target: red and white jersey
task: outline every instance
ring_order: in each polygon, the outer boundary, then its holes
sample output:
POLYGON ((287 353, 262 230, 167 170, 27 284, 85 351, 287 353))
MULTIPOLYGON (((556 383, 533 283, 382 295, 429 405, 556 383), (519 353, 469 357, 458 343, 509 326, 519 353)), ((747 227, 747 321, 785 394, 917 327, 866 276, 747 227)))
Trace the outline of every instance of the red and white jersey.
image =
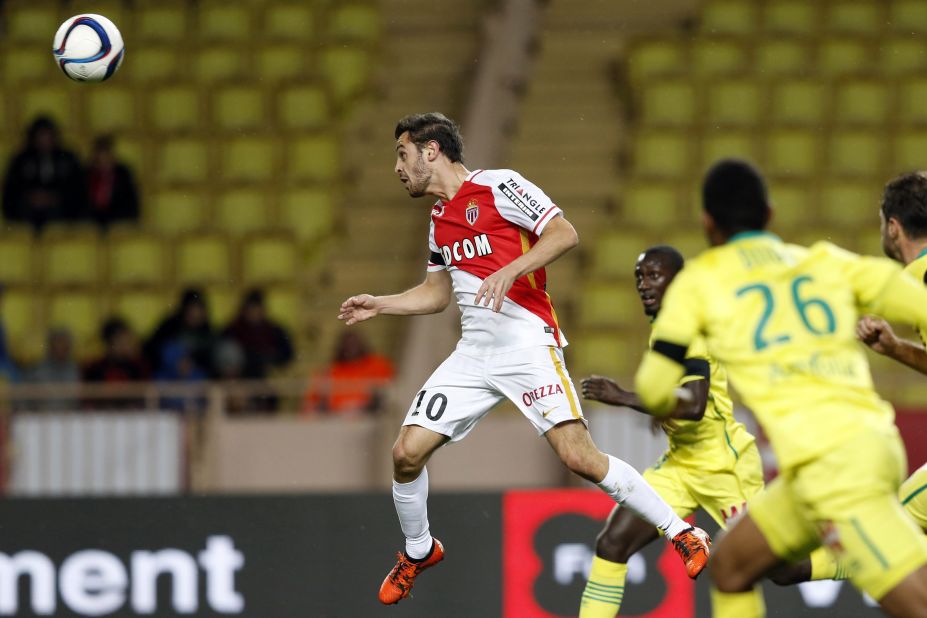
POLYGON ((474 170, 468 175, 456 195, 448 201, 438 201, 432 209, 429 244, 431 252, 428 272, 447 269, 452 277, 454 291, 462 314, 462 338, 457 347, 496 352, 540 345, 562 347, 566 345, 549 296, 546 291, 546 271, 541 269, 518 279, 506 296, 500 314, 490 308, 475 304, 475 297, 483 279, 512 262, 535 244, 546 225, 562 212, 541 190, 512 170, 474 170))

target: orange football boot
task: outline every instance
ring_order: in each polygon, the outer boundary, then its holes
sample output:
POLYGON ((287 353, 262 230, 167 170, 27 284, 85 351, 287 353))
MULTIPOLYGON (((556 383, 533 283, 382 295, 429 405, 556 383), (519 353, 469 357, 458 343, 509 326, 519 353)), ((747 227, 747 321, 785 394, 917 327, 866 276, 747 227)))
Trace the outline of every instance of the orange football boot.
POLYGON ((412 562, 404 552, 397 552, 397 563, 383 581, 379 591, 379 600, 384 604, 395 604, 410 594, 415 579, 421 572, 443 560, 445 551, 442 544, 437 539, 433 539, 433 545, 431 553, 428 557, 420 562, 412 562))
POLYGON ((710 554, 711 540, 708 534, 700 528, 691 527, 676 535, 672 540, 673 547, 685 563, 688 576, 695 580, 707 564, 710 554))

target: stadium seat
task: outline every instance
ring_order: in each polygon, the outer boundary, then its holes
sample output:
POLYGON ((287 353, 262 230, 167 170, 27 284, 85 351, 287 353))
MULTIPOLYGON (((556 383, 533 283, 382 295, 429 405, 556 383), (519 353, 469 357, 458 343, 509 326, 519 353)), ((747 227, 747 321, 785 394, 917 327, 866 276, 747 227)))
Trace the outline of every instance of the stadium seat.
POLYGON ((262 46, 257 51, 257 74, 261 76, 261 79, 270 82, 289 82, 302 79, 306 76, 307 58, 307 51, 306 47, 291 43, 278 44, 262 46))
POLYGON ((675 248, 682 254, 685 259, 693 258, 708 248, 703 234, 695 232, 691 229, 677 229, 676 231, 669 233, 666 237, 661 239, 661 244, 667 244, 675 248))
POLYGON ((735 79, 706 84, 705 93, 707 100, 707 110, 706 119, 708 124, 713 127, 744 127, 757 126, 761 124, 761 113, 764 99, 758 82, 750 79, 735 79))
POLYGON ((912 75, 923 74, 927 69, 927 41, 922 37, 897 37, 899 38, 883 39, 880 44, 880 53, 878 65, 881 72, 887 76, 912 75))
POLYGON ((93 13, 105 16, 116 24, 123 36, 129 35, 131 39, 135 37, 135 26, 133 16, 133 12, 128 4, 121 0, 72 0, 66 4, 66 15, 75 15, 83 13, 93 13))
POLYGON ((918 0, 894 0, 891 4, 888 22, 895 31, 905 34, 918 33, 922 34, 927 32, 927 4, 918 0))
POLYGON ((644 176, 664 178, 678 178, 687 174, 690 170, 690 155, 691 142, 685 135, 671 132, 642 132, 637 135, 634 141, 634 161, 633 166, 635 173, 644 176))
POLYGON ((19 103, 20 107, 19 111, 20 125, 26 126, 39 115, 46 115, 51 117, 62 127, 71 127, 76 114, 77 108, 73 87, 80 87, 80 85, 70 83, 65 79, 61 79, 57 84, 30 88, 20 93, 19 103))
POLYGON ((86 94, 86 103, 84 107, 85 125, 95 134, 134 130, 138 125, 136 113, 137 107, 134 91, 130 88, 109 83, 106 88, 92 88, 86 94))
POLYGON ((888 153, 888 144, 882 132, 869 131, 844 131, 832 134, 830 140, 827 159, 831 174, 841 176, 856 178, 861 177, 880 178, 888 153))
POLYGON ((52 39, 64 17, 59 15, 55 4, 36 2, 32 2, 15 8, 9 7, 6 12, 5 36, 13 41, 27 43, 41 43, 44 48, 50 50, 52 39))
POLYGON ((159 181, 163 183, 186 182, 202 182, 207 178, 209 167, 208 147, 206 143, 198 139, 186 138, 166 140, 159 147, 159 153, 156 174, 159 181))
POLYGON ((720 159, 734 157, 742 158, 757 163, 760 159, 760 152, 755 135, 751 132, 735 131, 710 131, 701 140, 701 148, 700 167, 704 170, 720 159))
POLYGON ((691 52, 692 56, 692 69, 697 75, 710 77, 729 76, 741 72, 747 65, 749 58, 746 48, 737 41, 724 39, 717 39, 713 37, 708 39, 696 39, 691 52))
POLYGON ((757 24, 756 3, 737 0, 711 0, 702 10, 700 18, 700 31, 712 35, 751 35, 755 32, 757 24))
POLYGON ((873 61, 876 55, 873 50, 863 40, 852 38, 824 39, 818 46, 817 63, 818 71, 825 76, 841 76, 854 74, 867 73, 873 66, 873 61))
POLYGON ((806 40, 798 39, 768 39, 756 44, 755 53, 754 72, 759 76, 771 79, 783 77, 796 77, 808 74, 812 67, 810 61, 812 50, 811 46, 806 40))
POLYGON ((228 283, 233 281, 229 247, 224 238, 216 235, 202 234, 182 239, 177 246, 175 256, 175 277, 177 282, 182 285, 196 285, 214 283, 228 283))
POLYGON ((628 68, 633 83, 643 83, 648 79, 681 74, 687 66, 687 48, 679 42, 662 39, 651 39, 639 42, 631 50, 628 56, 628 68))
POLYGON ((156 89, 147 96, 148 102, 148 117, 151 127, 162 133, 168 132, 191 131, 200 128, 202 123, 202 106, 199 89, 193 86, 184 86, 176 85, 156 89))
POLYGON ((821 214, 827 224, 855 231, 870 226, 877 226, 879 219, 879 209, 881 193, 879 184, 867 182, 851 182, 841 181, 827 183, 821 189, 821 214))
POLYGON ((273 286, 266 291, 266 301, 268 314, 271 319, 278 322, 292 333, 299 330, 300 320, 300 314, 302 307, 297 289, 293 286, 273 286))
POLYGON ((770 112, 772 122, 779 125, 788 126, 818 127, 823 124, 827 102, 826 97, 828 90, 827 85, 816 79, 802 79, 781 81, 776 83, 772 86, 770 112))
POLYGON ((286 175, 289 180, 325 182, 335 180, 340 166, 338 144, 332 136, 323 135, 289 139, 288 145, 286 175))
POLYGON ((885 82, 877 80, 853 80, 840 84, 836 89, 834 97, 834 114, 837 122, 843 125, 876 125, 883 124, 888 118, 891 107, 891 99, 890 92, 885 82))
MULTIPOLYGON (((646 344, 646 338, 618 336, 606 330, 585 332, 570 337, 571 345, 567 349, 572 351, 569 362, 573 375, 588 375, 593 374, 604 375, 626 381, 632 378, 646 344)), ((634 310, 632 305, 621 310, 629 313, 634 310)), ((646 323, 643 317, 639 317, 642 331, 646 323)))
MULTIPOLYGON (((215 208, 215 223, 218 229, 233 236, 238 237, 266 230, 269 226, 270 214, 270 196, 267 191, 249 188, 226 191, 217 197, 215 208)), ((285 222, 280 223, 285 226, 285 222)))
MULTIPOLYGON (((583 301, 579 306, 579 324, 583 327, 620 327, 630 325, 640 319, 638 310, 640 303, 634 284, 629 281, 625 283, 618 283, 612 282, 587 284, 582 294, 583 301)), ((628 267, 633 271, 633 263, 628 267)))
POLYGON ((818 29, 819 21, 816 4, 802 0, 774 0, 767 3, 762 17, 763 29, 767 32, 774 35, 792 35, 807 36, 812 34, 818 29))
POLYGON ((306 43, 315 39, 315 21, 312 4, 308 2, 290 2, 288 3, 274 3, 265 10, 265 16, 263 35, 269 39, 288 40, 306 43))
MULTIPOLYGON (((193 76, 197 83, 205 83, 209 84, 226 81, 230 81, 248 74, 248 61, 243 49, 235 46, 207 45, 195 51, 192 63, 193 76)), ((261 73, 261 78, 265 76, 261 73)))
POLYGON ((820 156, 820 148, 818 136, 813 132, 805 132, 794 130, 772 131, 766 138, 766 145, 765 168, 770 175, 776 175, 786 177, 810 177, 815 173, 820 156))
POLYGON ((232 131, 252 130, 267 126, 267 117, 264 96, 261 88, 241 85, 223 88, 214 93, 212 103, 212 116, 215 128, 232 131))
POLYGON ((0 284, 5 286, 12 285, 29 285, 34 283, 36 274, 35 267, 37 256, 35 243, 31 231, 24 229, 11 229, 7 228, 0 235, 0 284))
POLYGON ((244 283, 248 285, 264 285, 272 283, 286 283, 293 282, 298 275, 300 264, 298 247, 289 236, 276 235, 256 238, 244 243, 242 250, 242 278, 244 283))
POLYGON ((912 132, 895 135, 892 169, 899 173, 910 171, 927 169, 927 133, 921 132, 912 132))
POLYGON ((638 230, 631 229, 605 230, 597 236, 593 247, 592 264, 592 271, 595 277, 622 279, 633 279, 633 273, 634 265, 640 253, 651 244, 650 240, 638 230))
POLYGON ((149 224, 156 231, 169 236, 196 231, 203 228, 207 219, 206 203, 204 197, 195 190, 168 190, 159 192, 146 198, 146 207, 144 211, 149 224))
POLYGON ((327 95, 322 88, 314 85, 306 85, 287 88, 279 93, 278 104, 278 117, 281 128, 292 130, 307 130, 323 128, 329 120, 329 107, 327 95))
POLYGON ((697 101, 695 89, 692 84, 676 80, 647 83, 641 87, 640 111, 642 125, 650 127, 680 127, 693 125, 696 117, 697 101))
POLYGON ((772 228, 788 237, 791 231, 802 226, 807 226, 818 210, 818 206, 814 188, 806 183, 796 183, 785 180, 772 179, 770 183, 770 194, 772 198, 773 213, 772 228))
POLYGON ((23 47, 9 44, 2 47, 3 65, 2 81, 7 84, 18 84, 30 82, 42 82, 52 76, 60 79, 62 74, 50 53, 44 46, 40 48, 37 46, 23 47))
POLYGON ((0 312, 8 341, 14 355, 20 361, 25 354, 24 347, 32 340, 44 344, 45 335, 44 312, 47 307, 45 300, 36 290, 34 285, 26 287, 4 289, 0 312))
POLYGON ((96 230, 91 228, 72 231, 64 229, 58 230, 50 228, 43 234, 41 246, 43 255, 43 281, 50 286, 66 286, 70 285, 95 286, 102 278, 102 264, 101 246, 96 230))
POLYGON ((168 262, 166 249, 156 235, 147 234, 116 234, 110 238, 108 256, 108 270, 110 283, 116 286, 139 285, 148 285, 157 286, 165 283, 168 262))
POLYGON ((248 9, 236 3, 222 2, 204 2, 199 5, 198 34, 203 40, 233 43, 239 42, 247 43, 251 37, 253 18, 248 9))
POLYGON ((293 232, 297 238, 306 241, 313 241, 323 237, 330 232, 333 226, 334 210, 332 194, 324 189, 319 188, 290 189, 281 195, 280 210, 280 222, 284 228, 293 232))
POLYGON ((89 292, 74 291, 55 293, 50 297, 48 313, 48 327, 66 327, 74 337, 75 349, 78 357, 87 358, 88 350, 95 349, 99 346, 99 333, 103 317, 103 304, 99 295, 89 292))
POLYGON ((147 46, 136 49, 129 49, 126 54, 124 65, 120 70, 119 79, 128 79, 140 84, 147 84, 153 82, 177 83, 178 78, 183 78, 187 73, 185 69, 189 62, 189 58, 182 58, 180 50, 176 47, 165 45, 161 46, 147 46))
POLYGON ((927 106, 925 102, 927 98, 927 79, 923 78, 913 79, 902 80, 898 90, 897 120, 904 126, 922 126, 927 124, 927 106))
POLYGON ((331 12, 328 27, 328 35, 337 40, 370 44, 378 39, 380 32, 380 16, 376 5, 372 4, 353 3, 338 3, 331 12))
POLYGON ((828 31, 840 34, 846 34, 868 36, 878 35, 886 19, 883 13, 883 4, 878 2, 863 2, 845 0, 830 4, 826 13, 824 21, 827 25, 828 31))
POLYGON ((146 162, 146 155, 150 149, 149 144, 145 139, 125 136, 121 136, 115 143, 115 150, 117 159, 128 166, 133 172, 139 175, 144 176, 147 169, 146 162))
MULTIPOLYGON (((135 9, 135 34, 141 42, 180 42, 186 40, 188 25, 188 16, 183 3, 176 2, 152 0, 135 9)), ((132 57, 134 50, 127 53, 127 59, 132 57)), ((139 51, 143 50, 140 45, 139 51)))
POLYGON ((156 289, 148 290, 121 290, 111 303, 111 314, 118 316, 126 320, 134 332, 141 338, 149 337, 163 318, 172 308, 174 294, 168 294, 163 290, 156 289))
POLYGON ((322 51, 319 61, 321 73, 325 78, 335 98, 340 101, 344 101, 360 93, 366 85, 370 68, 370 60, 367 53, 363 50, 355 47, 328 47, 322 51))
POLYGON ((272 137, 242 137, 229 139, 223 143, 220 149, 220 174, 223 179, 232 182, 253 182, 268 181, 272 179, 279 166, 277 152, 278 140, 272 137))
POLYGON ((631 183, 625 190, 621 207, 622 219, 632 224, 636 224, 653 229, 659 229, 667 226, 671 226, 677 221, 677 192, 675 187, 671 185, 647 182, 631 183))

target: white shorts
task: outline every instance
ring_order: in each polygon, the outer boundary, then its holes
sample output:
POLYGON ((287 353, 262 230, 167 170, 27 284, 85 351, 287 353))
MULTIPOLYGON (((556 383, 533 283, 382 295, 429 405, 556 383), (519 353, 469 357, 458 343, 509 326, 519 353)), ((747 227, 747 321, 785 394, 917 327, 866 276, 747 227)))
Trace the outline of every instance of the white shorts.
POLYGON ((499 354, 476 356, 473 352, 456 350, 439 366, 414 398, 403 425, 418 425, 458 441, 464 438, 482 417, 504 398, 511 400, 536 428, 539 434, 543 434, 556 425, 568 420, 581 420, 585 423, 577 394, 564 364, 562 350, 555 347, 539 346, 499 354))

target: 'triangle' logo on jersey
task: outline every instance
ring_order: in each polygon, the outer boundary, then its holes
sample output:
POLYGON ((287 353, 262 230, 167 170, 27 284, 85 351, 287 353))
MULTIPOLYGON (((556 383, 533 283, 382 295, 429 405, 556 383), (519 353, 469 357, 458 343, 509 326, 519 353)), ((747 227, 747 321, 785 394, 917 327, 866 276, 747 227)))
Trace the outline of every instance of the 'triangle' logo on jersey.
POLYGON ((465 211, 465 215, 468 222, 471 226, 474 225, 479 215, 479 207, 478 203, 475 199, 471 199, 468 203, 465 211))

